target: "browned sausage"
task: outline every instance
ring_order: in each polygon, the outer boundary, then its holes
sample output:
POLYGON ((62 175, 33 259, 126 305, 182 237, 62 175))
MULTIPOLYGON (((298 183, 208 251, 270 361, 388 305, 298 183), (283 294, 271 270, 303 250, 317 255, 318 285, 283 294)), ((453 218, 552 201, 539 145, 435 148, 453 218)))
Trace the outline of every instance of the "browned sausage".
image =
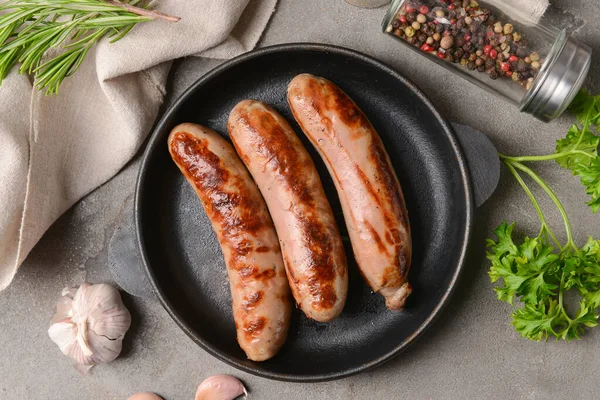
POLYGON ((412 289, 407 280, 407 276, 411 261, 411 239, 408 215, 400 185, 387 153, 379 136, 365 115, 351 99, 338 87, 330 81, 307 74, 301 74, 292 80, 288 88, 288 102, 297 121, 320 154, 333 178, 340 198, 354 253, 361 273, 372 289, 385 297, 387 307, 395 310, 402 309, 412 289))
POLYGON ((291 303, 288 284, 278 239, 270 216, 261 194, 231 145, 213 130, 194 124, 181 124, 173 129, 168 140, 168 147, 173 159, 199 197, 220 243, 226 262, 232 297, 233 313, 237 331, 237 340, 250 360, 263 361, 275 355, 284 343, 288 332, 291 310, 291 303))
POLYGON ((286 120, 266 104, 251 100, 246 100, 239 103, 230 114, 228 129, 236 149, 255 180, 265 199, 275 225, 280 242, 290 285, 296 302, 308 317, 321 322, 328 321, 340 314, 344 306, 347 293, 347 267, 345 255, 338 229, 314 164, 306 150, 286 120))

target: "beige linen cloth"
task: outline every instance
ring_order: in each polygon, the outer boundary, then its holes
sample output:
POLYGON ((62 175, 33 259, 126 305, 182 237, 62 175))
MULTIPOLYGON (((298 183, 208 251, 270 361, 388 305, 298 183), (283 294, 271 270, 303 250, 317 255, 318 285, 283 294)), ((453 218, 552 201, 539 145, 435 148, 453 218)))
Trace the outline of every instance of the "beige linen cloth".
POLYGON ((44 233, 56 219, 77 201, 115 175, 135 154, 151 129, 165 95, 165 83, 173 59, 191 55, 222 59, 229 58, 250 50, 256 45, 274 10, 277 0, 157 0, 154 8, 166 13, 182 17, 179 23, 171 23, 158 20, 137 25, 124 39, 112 45, 105 40, 93 49, 77 73, 63 83, 57 96, 50 98, 33 89, 28 77, 13 72, 0 88, 0 291, 9 285, 19 266, 44 233))

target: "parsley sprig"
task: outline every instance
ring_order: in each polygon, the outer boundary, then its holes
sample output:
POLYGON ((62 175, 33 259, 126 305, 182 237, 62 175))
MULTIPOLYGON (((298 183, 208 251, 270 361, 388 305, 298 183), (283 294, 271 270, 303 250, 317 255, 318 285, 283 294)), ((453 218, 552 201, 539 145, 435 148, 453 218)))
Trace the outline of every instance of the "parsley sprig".
POLYGON ((149 9, 138 0, 123 2, 112 0, 9 0, 4 2, 0 1, 0 83, 16 65, 20 63, 19 72, 34 75, 35 86, 40 90, 45 89, 48 95, 56 94, 64 79, 74 74, 81 64, 92 46, 104 37, 109 37, 112 44, 124 36, 138 23, 160 19, 176 22, 180 19, 149 9))
POLYGON ((558 140, 555 152, 550 155, 511 157, 500 154, 501 159, 526 193, 537 212, 541 225, 538 235, 534 238, 526 237, 519 243, 512 237, 516 224, 504 223, 495 229, 496 240, 488 239, 488 258, 492 264, 489 273, 492 282, 500 282, 495 288, 498 299, 515 306, 511 316, 514 327, 523 337, 538 341, 552 337, 568 341, 580 338, 586 327, 594 327, 598 325, 600 301, 600 241, 591 237, 583 247, 579 248, 573 240, 572 227, 564 206, 551 188, 527 163, 553 160, 562 167, 568 169, 579 178, 590 198, 588 205, 595 214, 600 208, 600 159, 598 152, 600 137, 595 135, 600 129, 600 96, 591 96, 583 91, 577 97, 570 108, 580 122, 570 128, 565 138, 558 140), (548 224, 540 205, 532 191, 524 180, 523 175, 535 182, 551 199, 562 217, 568 242, 562 245, 548 224), (565 296, 571 290, 579 295, 579 309, 575 312, 569 313, 565 304, 565 296))

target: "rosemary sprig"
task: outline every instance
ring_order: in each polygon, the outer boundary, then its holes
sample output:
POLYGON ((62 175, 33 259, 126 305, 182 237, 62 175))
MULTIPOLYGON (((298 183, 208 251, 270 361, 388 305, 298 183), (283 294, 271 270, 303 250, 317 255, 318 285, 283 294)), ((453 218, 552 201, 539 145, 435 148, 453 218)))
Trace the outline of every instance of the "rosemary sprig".
POLYGON ((127 3, 110 0, 8 0, 0 4, 0 61, 0 83, 16 65, 20 64, 19 73, 33 74, 35 87, 40 90, 46 89, 47 96, 57 94, 60 86, 64 79, 72 75, 80 66, 91 47, 101 39, 107 37, 111 39, 111 43, 121 39, 138 23, 160 19, 176 23, 180 19, 139 5, 141 0, 132 0, 127 3))

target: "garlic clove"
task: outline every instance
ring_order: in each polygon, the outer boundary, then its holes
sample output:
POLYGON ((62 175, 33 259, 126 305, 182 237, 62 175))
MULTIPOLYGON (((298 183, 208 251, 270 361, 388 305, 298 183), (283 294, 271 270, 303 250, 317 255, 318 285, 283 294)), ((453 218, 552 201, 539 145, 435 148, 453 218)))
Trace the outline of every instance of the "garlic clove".
POLYGON ((52 324, 48 331, 50 337, 59 347, 62 352, 73 359, 78 364, 91 366, 95 364, 92 357, 84 355, 77 340, 76 325, 68 321, 63 321, 52 324))
POLYGON ((147 392, 138 392, 140 393, 135 393, 135 394, 128 398, 128 400, 163 400, 161 397, 153 393, 147 392))
POLYGON ((51 321, 51 323, 58 322, 66 318, 70 318, 73 314, 72 309, 72 301, 77 289, 72 288, 64 288, 56 308, 56 312, 51 321))
POLYGON ((248 393, 241 381, 230 375, 215 375, 206 379, 200 384, 196 393, 195 400, 232 400, 242 395, 247 398, 248 393))

